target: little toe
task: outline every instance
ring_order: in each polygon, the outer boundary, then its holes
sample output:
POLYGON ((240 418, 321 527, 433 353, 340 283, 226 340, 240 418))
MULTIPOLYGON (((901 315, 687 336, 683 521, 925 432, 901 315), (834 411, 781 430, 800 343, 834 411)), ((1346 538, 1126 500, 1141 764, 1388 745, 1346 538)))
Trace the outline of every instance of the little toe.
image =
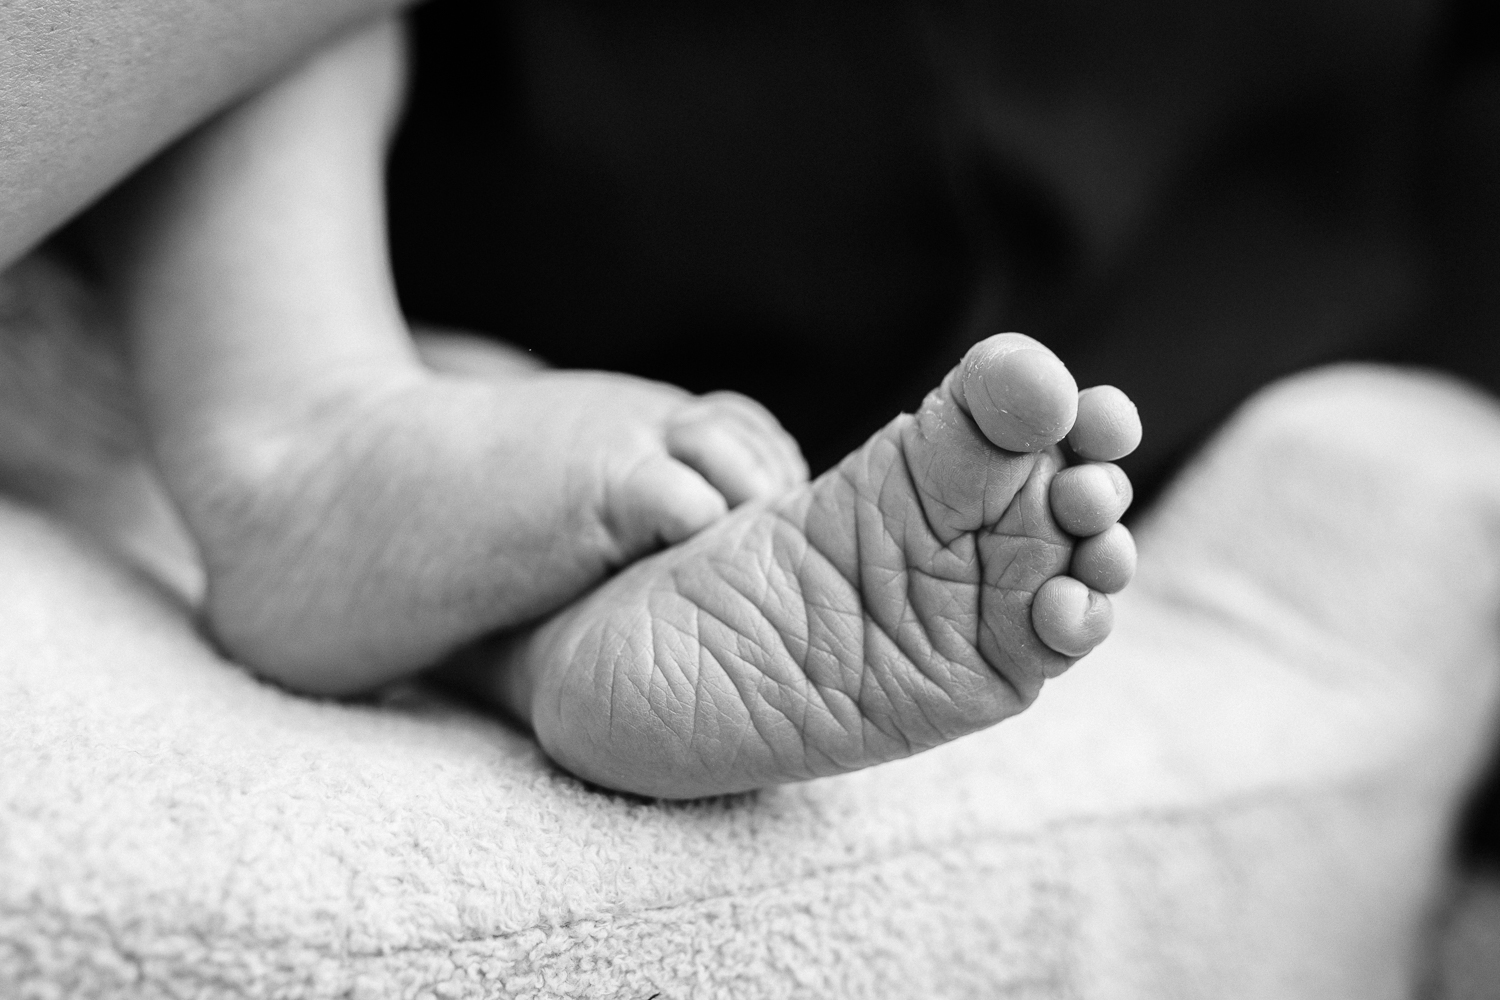
POLYGON ((1050 497, 1051 509, 1057 522, 1064 530, 1077 537, 1084 538, 1098 534, 1117 522, 1133 500, 1133 489, 1127 475, 1116 465, 1099 462, 1073 466, 1058 473, 1051 484, 1050 497))
POLYGON ((1037 591, 1032 606, 1033 626, 1038 636, 1048 647, 1065 656, 1080 657, 1088 653, 1108 636, 1113 627, 1113 608, 1109 597, 1094 591, 1077 579, 1060 575, 1044 583, 1037 591))
POLYGON ((666 454, 655 454, 639 462, 606 499, 605 523, 613 535, 621 562, 628 562, 664 546, 677 544, 725 516, 729 511, 724 496, 700 474, 666 454))
POLYGON ((1135 571, 1137 556, 1135 544, 1130 531, 1124 525, 1116 523, 1098 534, 1080 541, 1074 548, 1070 568, 1071 575, 1091 589, 1106 594, 1118 593, 1128 585, 1135 571))
POLYGON ((993 444, 1014 452, 1037 452, 1062 440, 1074 424, 1080 399, 1076 383, 1062 362, 1051 351, 1034 339, 1014 332, 995 335, 971 347, 954 373, 951 391, 993 444))
POLYGON ((1133 452, 1142 440, 1142 426, 1137 408, 1125 393, 1112 386, 1096 386, 1082 391, 1079 395, 1076 421, 1067 439, 1074 452, 1081 458, 1094 461, 1115 461, 1133 452))
POLYGON ((801 486, 809 480, 809 470, 796 439, 785 429, 771 411, 755 399, 734 391, 721 390, 705 394, 701 399, 702 403, 726 413, 743 427, 752 443, 765 454, 766 462, 788 486, 801 486))

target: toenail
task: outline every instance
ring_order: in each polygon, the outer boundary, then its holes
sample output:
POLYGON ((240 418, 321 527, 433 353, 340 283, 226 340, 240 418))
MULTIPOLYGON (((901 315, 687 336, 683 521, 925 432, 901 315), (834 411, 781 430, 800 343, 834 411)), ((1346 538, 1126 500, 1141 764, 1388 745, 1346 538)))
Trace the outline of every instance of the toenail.
POLYGON ((1118 593, 1130 582, 1135 570, 1137 556, 1135 546, 1129 530, 1121 524, 1115 524, 1099 534, 1082 540, 1075 547, 1070 568, 1071 575, 1092 589, 1104 594, 1118 593))
POLYGON ((1124 507, 1128 507, 1129 503, 1133 498, 1133 488, 1128 477, 1121 468, 1111 463, 1101 463, 1093 466, 1104 471, 1108 479, 1113 492, 1123 503, 1124 507))

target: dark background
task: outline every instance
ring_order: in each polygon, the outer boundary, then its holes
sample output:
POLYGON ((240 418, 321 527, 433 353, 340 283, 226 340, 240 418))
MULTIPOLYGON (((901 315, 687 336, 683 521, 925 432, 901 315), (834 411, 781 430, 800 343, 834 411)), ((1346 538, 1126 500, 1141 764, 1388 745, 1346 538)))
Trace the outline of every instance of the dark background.
MULTIPOLYGON (((815 470, 831 464, 897 411, 911 408, 975 339, 1017 328, 1052 345, 1084 384, 1116 383, 1139 402, 1148 437, 1126 464, 1145 499, 1221 419, 1255 389, 1283 374, 1334 359, 1373 358, 1435 364, 1500 389, 1500 38, 1492 3, 1403 0, 1017 0, 1003 3, 679 2, 438 0, 415 13, 415 88, 391 162, 391 223, 397 280, 406 309, 417 318, 493 333, 559 364, 634 372, 702 391, 733 387, 765 402, 800 440, 815 470)), ((1467 846, 1500 843, 1500 797, 1488 792, 1475 809, 1467 846)))

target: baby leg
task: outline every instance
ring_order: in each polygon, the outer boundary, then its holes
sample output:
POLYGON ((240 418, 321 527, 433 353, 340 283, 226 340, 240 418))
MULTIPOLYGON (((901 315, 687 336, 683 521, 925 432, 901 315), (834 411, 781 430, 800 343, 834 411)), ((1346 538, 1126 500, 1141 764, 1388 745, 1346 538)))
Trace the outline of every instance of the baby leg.
MULTIPOLYGON (((257 671, 305 692, 352 693, 429 665, 465 641, 549 612, 638 555, 689 536, 739 503, 786 489, 807 475, 795 446, 765 410, 736 395, 696 398, 672 387, 597 373, 544 373, 491 363, 469 376, 442 376, 421 364, 397 304, 383 240, 383 151, 398 110, 403 73, 399 28, 383 23, 350 35, 187 139, 97 213, 90 230, 130 332, 133 369, 156 462, 203 558, 206 623, 227 652, 257 671)), ((473 366, 480 352, 449 337, 446 360, 473 366)))

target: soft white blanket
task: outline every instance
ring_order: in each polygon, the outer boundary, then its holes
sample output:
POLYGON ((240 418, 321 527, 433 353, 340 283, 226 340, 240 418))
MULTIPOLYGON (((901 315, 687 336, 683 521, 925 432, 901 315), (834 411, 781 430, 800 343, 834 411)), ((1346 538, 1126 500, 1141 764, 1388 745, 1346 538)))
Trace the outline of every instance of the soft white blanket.
POLYGON ((58 520, 12 504, 0 509, 0 995, 8 997, 783 997, 1398 997, 1431 972, 1426 927, 1448 884, 1444 854, 1455 805, 1488 750, 1500 676, 1500 422, 1491 404, 1446 382, 1370 369, 1344 369, 1297 379, 1254 402, 1141 527, 1141 580, 1119 604, 1119 633, 1013 722, 911 760, 840 778, 718 801, 668 806, 594 791, 551 768, 523 733, 413 687, 369 704, 314 703, 265 686, 218 657, 196 636, 182 602, 58 520))

